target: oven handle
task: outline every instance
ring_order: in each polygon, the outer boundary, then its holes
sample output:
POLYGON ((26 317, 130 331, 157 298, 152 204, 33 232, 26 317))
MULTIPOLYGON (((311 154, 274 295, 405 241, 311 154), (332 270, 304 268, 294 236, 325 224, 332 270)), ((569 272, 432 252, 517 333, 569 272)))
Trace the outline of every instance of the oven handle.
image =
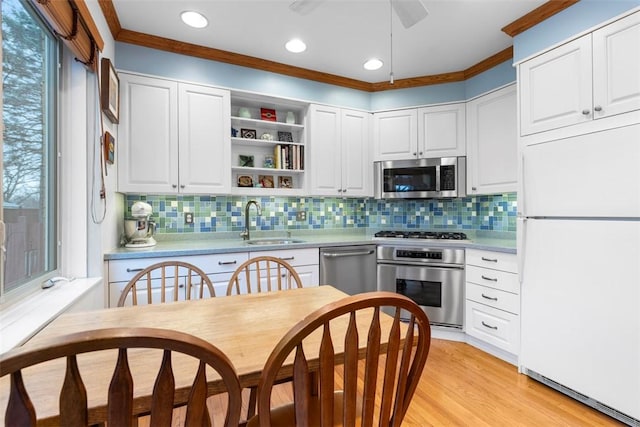
POLYGON ((402 266, 419 267, 432 268, 451 269, 455 269, 464 270, 464 264, 446 264, 430 263, 428 264, 416 262, 417 263, 407 262, 401 262, 385 260, 378 260, 377 263, 379 265, 394 266, 400 267, 402 266))

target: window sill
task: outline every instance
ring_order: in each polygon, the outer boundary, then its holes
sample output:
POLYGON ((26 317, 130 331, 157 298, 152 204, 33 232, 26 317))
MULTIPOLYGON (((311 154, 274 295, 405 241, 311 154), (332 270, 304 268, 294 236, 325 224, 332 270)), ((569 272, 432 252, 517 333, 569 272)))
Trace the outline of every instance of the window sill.
POLYGON ((22 345, 62 313, 73 310, 87 310, 100 308, 104 307, 103 298, 102 278, 83 278, 67 282, 58 283, 51 288, 39 290, 29 296, 22 301, 3 308, 0 314, 0 353, 4 353, 14 347, 22 345))

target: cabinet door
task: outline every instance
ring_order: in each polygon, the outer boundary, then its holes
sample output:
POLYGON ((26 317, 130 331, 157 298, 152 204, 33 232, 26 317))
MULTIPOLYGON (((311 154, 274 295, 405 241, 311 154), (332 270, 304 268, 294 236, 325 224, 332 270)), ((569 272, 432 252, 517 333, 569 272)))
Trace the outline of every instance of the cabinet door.
POLYGON ((518 79, 520 83, 521 129, 522 135, 526 135, 579 123, 591 120, 592 98, 592 72, 591 35, 586 35, 525 62, 520 65, 518 79))
POLYGON ((374 160, 379 161, 417 158, 417 109, 404 110, 378 113, 373 114, 374 125, 373 126, 374 160))
POLYGON ((310 109, 310 142, 309 147, 311 151, 311 194, 318 195, 337 196, 341 194, 342 185, 341 146, 341 133, 340 129, 341 123, 340 108, 312 105, 310 109))
POLYGON ((593 33, 593 53, 594 103, 594 118, 600 118, 640 109, 640 13, 635 13, 600 29, 593 33))
POLYGON ((319 265, 306 265, 302 266, 295 267, 296 271, 299 275, 302 281, 304 287, 314 287, 319 285, 319 265))
POLYGON ((230 189, 231 174, 230 169, 230 95, 228 91, 203 86, 180 83, 179 88, 179 189, 180 193, 202 193, 206 194, 219 193, 228 193, 230 189))
POLYGON ((418 156, 423 158, 436 157, 466 156, 465 115, 465 104, 458 104, 418 108, 418 156))
POLYGON ((369 128, 369 120, 370 114, 364 112, 348 110, 342 110, 341 117, 342 187, 342 194, 346 196, 359 196, 366 197, 372 195, 373 169, 373 165, 370 159, 369 128))
POLYGON ((177 192, 178 174, 178 135, 177 82, 120 73, 121 91, 121 121, 119 127, 119 138, 117 151, 118 163, 118 192, 159 193, 168 194, 177 192))
POLYGON ((491 194, 507 192, 513 192, 517 190, 517 148, 518 144, 517 127, 517 104, 516 87, 513 85, 480 97, 467 103, 467 149, 468 181, 467 190, 469 194, 491 194))

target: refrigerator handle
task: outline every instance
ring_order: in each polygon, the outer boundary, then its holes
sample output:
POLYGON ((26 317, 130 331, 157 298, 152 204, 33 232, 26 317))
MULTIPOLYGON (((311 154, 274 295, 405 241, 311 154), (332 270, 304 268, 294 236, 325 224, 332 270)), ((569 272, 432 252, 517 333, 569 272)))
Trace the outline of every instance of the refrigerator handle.
POLYGON ((518 276, 520 285, 522 285, 524 277, 525 269, 525 261, 526 239, 527 218, 519 214, 517 219, 516 236, 517 259, 518 267, 518 276))

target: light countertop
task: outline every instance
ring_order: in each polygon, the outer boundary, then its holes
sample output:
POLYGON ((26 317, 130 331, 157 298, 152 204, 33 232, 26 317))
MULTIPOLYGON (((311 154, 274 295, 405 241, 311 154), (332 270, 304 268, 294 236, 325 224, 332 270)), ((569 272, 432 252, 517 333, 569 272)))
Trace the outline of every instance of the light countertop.
MULTIPOLYGON (((374 239, 373 234, 378 230, 364 229, 352 230, 294 230, 289 237, 286 232, 261 232, 255 231, 251 233, 251 239, 279 238, 300 240, 304 242, 269 245, 251 245, 241 239, 238 234, 233 232, 180 234, 181 235, 156 235, 157 245, 150 248, 133 249, 122 247, 114 249, 104 254, 104 260, 201 255, 252 251, 250 252, 285 249, 294 249, 372 244, 380 244, 391 240, 374 239)), ((429 241, 429 247, 459 247, 509 253, 516 253, 515 233, 467 230, 463 230, 470 239, 466 241, 429 241)), ((392 243, 409 244, 414 243, 405 239, 394 239, 392 243)), ((419 243, 424 246, 424 240, 419 243)))

